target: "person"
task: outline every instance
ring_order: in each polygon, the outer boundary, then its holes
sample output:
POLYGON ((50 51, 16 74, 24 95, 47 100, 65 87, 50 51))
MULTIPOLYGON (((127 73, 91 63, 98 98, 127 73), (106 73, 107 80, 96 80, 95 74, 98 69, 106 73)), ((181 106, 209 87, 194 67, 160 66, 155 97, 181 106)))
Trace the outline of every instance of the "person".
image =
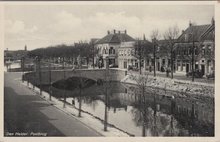
POLYGON ((164 70, 164 66, 161 66, 161 72, 162 72, 166 71, 164 70))
POLYGON ((152 71, 152 67, 150 65, 149 69, 150 73, 152 71))
POLYGON ((72 100, 72 105, 76 106, 75 105, 75 99, 72 100))
POLYGON ((169 77, 169 67, 167 67, 166 72, 166 76, 169 77))
POLYGON ((99 70, 101 67, 101 61, 100 59, 98 64, 99 70))

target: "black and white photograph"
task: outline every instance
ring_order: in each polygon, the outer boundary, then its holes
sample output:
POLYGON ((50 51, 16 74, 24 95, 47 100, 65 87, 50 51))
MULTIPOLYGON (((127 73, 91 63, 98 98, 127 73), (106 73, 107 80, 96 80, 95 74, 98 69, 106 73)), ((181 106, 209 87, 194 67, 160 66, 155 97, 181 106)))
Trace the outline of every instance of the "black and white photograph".
POLYGON ((2 73, 4 77, 3 84, 2 104, 3 108, 3 137, 7 138, 12 137, 142 137, 209 137, 213 138, 217 135, 215 121, 216 107, 215 94, 216 84, 215 71, 217 62, 215 62, 215 43, 216 2, 178 4, 159 2, 151 4, 146 2, 115 2, 111 1, 101 2, 83 2, 77 1, 66 4, 57 2, 53 3, 48 2, 34 3, 29 2, 13 3, 3 3, 3 25, 4 45, 2 49, 4 53, 2 73))

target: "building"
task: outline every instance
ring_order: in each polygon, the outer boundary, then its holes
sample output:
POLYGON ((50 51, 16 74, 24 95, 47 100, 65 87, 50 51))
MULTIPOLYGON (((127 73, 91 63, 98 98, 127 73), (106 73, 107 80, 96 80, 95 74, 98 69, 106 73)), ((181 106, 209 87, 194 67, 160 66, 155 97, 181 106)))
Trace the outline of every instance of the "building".
MULTIPOLYGON (((95 47, 96 48, 98 52, 96 60, 96 64, 97 63, 101 61, 104 67, 106 67, 106 61, 105 63, 106 58, 109 62, 110 67, 111 66, 115 66, 116 67, 120 65, 120 69, 122 64, 121 65, 123 58, 122 60, 121 58, 119 62, 119 56, 118 57, 119 52, 119 48, 130 48, 130 47, 135 40, 130 36, 128 35, 126 30, 124 31, 119 31, 113 30, 112 32, 108 31, 106 36, 105 36, 96 42, 95 47)), ((121 53, 121 50, 120 51, 121 53)))
POLYGON ((119 63, 118 67, 124 69, 128 69, 129 67, 130 66, 138 68, 138 63, 139 65, 138 59, 134 56, 135 52, 135 42, 133 41, 129 42, 123 42, 118 50, 118 59, 119 63))
POLYGON ((208 74, 214 72, 214 61, 215 41, 214 39, 215 35, 215 22, 213 18, 211 24, 203 25, 193 25, 189 22, 189 26, 186 30, 182 31, 182 33, 177 40, 175 44, 176 64, 176 71, 186 73, 191 71, 192 69, 192 60, 194 65, 193 66, 195 70, 199 70, 201 71, 203 75, 208 74), (194 58, 194 60, 191 59, 194 58))

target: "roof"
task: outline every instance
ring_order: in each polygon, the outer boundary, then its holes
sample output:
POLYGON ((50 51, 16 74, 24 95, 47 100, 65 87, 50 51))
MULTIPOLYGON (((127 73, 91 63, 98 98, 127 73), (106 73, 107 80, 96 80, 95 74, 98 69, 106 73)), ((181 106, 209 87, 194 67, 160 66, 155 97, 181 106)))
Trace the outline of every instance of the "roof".
POLYGON ((124 42, 135 41, 135 39, 134 39, 130 36, 125 33, 115 33, 113 34, 109 34, 102 38, 103 39, 98 40, 96 44, 113 43, 119 43, 124 42))
POLYGON ((177 42, 187 42, 192 41, 192 37, 191 34, 195 35, 194 36, 194 41, 199 41, 201 36, 211 25, 210 24, 208 25, 194 25, 190 26, 181 34, 177 40, 177 42), (188 36, 186 40, 185 36, 186 35, 188 36))
POLYGON ((201 36, 201 40, 214 40, 215 32, 215 25, 213 24, 211 25, 210 25, 207 29, 201 36))
POLYGON ((96 38, 93 38, 89 41, 94 44, 100 39, 96 38))

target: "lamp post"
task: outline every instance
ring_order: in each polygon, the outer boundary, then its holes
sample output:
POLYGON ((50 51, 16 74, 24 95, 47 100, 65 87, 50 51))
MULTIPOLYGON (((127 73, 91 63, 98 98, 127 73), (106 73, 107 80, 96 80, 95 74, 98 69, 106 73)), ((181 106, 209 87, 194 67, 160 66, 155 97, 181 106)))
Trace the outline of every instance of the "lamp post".
POLYGON ((191 56, 191 61, 192 75, 192 82, 194 82, 194 36, 193 32, 189 34, 193 35, 192 36, 192 41, 191 54, 192 58, 191 56))
POLYGON ((155 67, 156 61, 156 38, 154 38, 152 39, 153 43, 153 52, 154 64, 153 63, 154 71, 154 77, 156 77, 156 65, 155 67))
POLYGON ((23 56, 21 59, 22 74, 22 82, 24 82, 24 60, 25 60, 23 56))
POLYGON ((171 49, 170 47, 171 61, 171 79, 173 79, 174 65, 173 66, 174 62, 174 55, 173 46, 172 39, 173 38, 169 37, 170 43, 171 49))
POLYGON ((93 70, 95 67, 95 58, 94 60, 95 56, 95 47, 93 42, 92 41, 93 54, 93 70))
POLYGON ((52 89, 51 91, 52 86, 51 81, 51 63, 49 61, 49 85, 50 83, 49 92, 49 99, 51 102, 52 89))
POLYGON ((42 86, 41 73, 41 59, 38 55, 37 58, 37 59, 39 70, 39 79, 40 91, 40 95, 42 95, 42 86))
POLYGON ((108 109, 107 111, 108 103, 108 94, 109 80, 109 59, 107 55, 106 60, 106 64, 105 79, 105 86, 106 84, 105 89, 105 107, 104 122, 104 131, 107 131, 107 127, 108 117, 108 109))

